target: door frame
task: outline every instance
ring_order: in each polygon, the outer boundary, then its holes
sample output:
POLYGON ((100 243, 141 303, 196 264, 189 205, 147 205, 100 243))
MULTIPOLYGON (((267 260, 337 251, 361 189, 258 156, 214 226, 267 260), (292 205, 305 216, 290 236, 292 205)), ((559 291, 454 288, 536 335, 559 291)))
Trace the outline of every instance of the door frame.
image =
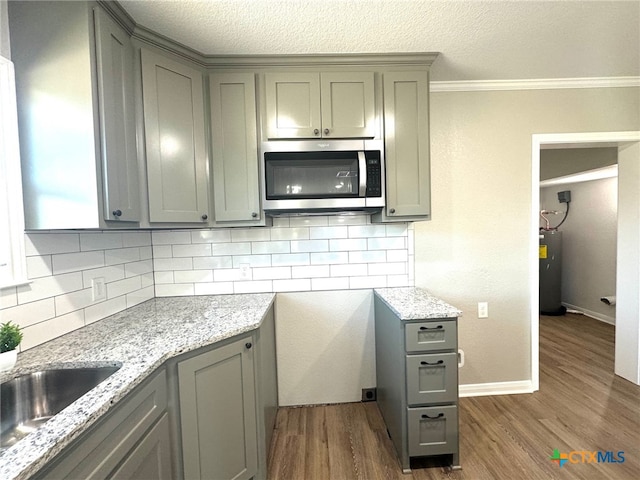
MULTIPOLYGON (((537 134, 532 134, 532 191, 529 256, 531 286, 530 294, 531 304, 530 318, 531 330, 531 382, 533 391, 539 390, 539 248, 540 170, 540 150, 545 146, 575 148, 587 146, 597 146, 601 144, 608 146, 617 145, 619 150, 623 146, 640 142, 640 131, 625 131, 621 132, 596 132, 537 134)), ((635 322, 628 322, 624 327, 632 327, 629 333, 637 335, 640 312, 636 312, 635 322)), ((627 370, 618 365, 622 358, 618 351, 618 342, 616 342, 616 372, 627 370)), ((634 358, 637 366, 640 361, 640 353, 636 342, 634 358)), ((616 337, 625 333, 616 328, 616 337)), ((626 378, 638 384, 638 378, 626 378)), ((620 285, 620 279, 617 272, 616 282, 620 285)), ((640 263, 637 268, 640 272, 640 263)))

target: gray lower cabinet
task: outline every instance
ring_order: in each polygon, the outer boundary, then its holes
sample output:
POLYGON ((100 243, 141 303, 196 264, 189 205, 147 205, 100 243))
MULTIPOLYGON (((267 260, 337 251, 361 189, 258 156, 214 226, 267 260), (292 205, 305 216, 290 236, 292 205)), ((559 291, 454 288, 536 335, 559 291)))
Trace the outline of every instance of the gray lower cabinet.
POLYGON ((448 455, 451 459, 450 464, 456 468, 459 464, 457 331, 457 318, 448 318, 402 321, 379 297, 374 297, 377 392, 377 402, 404 471, 410 471, 410 457, 448 455))
POLYGON ((178 373, 182 442, 182 452, 185 479, 251 479, 257 472, 257 429, 253 339, 250 335, 178 363, 178 373))
POLYGON ((165 369, 163 368, 148 381, 128 396, 116 409, 68 447, 48 466, 33 478, 48 479, 66 478, 71 479, 105 479, 109 478, 130 479, 152 478, 161 480, 171 478, 171 462, 170 437, 167 418, 167 382, 165 369))

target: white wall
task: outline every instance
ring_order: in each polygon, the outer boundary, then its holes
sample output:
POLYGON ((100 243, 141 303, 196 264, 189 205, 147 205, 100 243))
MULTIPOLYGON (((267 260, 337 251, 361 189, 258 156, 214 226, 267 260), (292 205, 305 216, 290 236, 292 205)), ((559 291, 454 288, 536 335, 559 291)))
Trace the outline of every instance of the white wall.
MULTIPOLYGON (((560 227, 563 237, 562 256, 561 301, 569 308, 577 309, 594 318, 611 323, 615 323, 615 306, 608 306, 599 300, 604 296, 615 295, 616 287, 617 200, 617 177, 599 180, 542 188, 540 192, 542 209, 561 211, 566 211, 566 204, 558 203, 557 192, 571 190, 571 202, 567 219, 560 227)), ((564 215, 548 215, 552 227, 558 225, 564 215)))
MULTIPOLYGON (((530 265, 532 180, 531 150, 532 134, 638 130, 640 126, 640 89, 634 88, 548 90, 514 91, 438 92, 431 95, 432 204, 433 221, 415 223, 416 286, 424 287, 464 311, 459 326, 459 344, 466 354, 466 364, 460 371, 460 383, 468 385, 531 381, 531 339, 532 273, 530 265), (489 301, 489 319, 478 319, 476 314, 478 301, 489 301)), ((636 282, 631 288, 640 288, 636 282)))

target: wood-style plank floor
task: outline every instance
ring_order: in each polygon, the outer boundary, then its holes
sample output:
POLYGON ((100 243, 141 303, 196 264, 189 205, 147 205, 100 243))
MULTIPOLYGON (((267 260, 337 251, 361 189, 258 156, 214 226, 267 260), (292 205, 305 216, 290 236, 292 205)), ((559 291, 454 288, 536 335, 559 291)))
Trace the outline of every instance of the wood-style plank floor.
POLYGON ((279 409, 269 460, 269 480, 380 479, 418 480, 439 479, 477 480, 492 479, 640 479, 640 387, 613 374, 614 354, 614 327, 583 316, 569 314, 561 317, 540 317, 540 391, 531 394, 460 398, 460 457, 462 470, 453 470, 427 462, 414 462, 411 474, 403 474, 375 402, 279 409), (624 463, 567 463, 562 467, 549 459, 555 449, 567 454, 573 451, 606 452, 624 452, 624 463))

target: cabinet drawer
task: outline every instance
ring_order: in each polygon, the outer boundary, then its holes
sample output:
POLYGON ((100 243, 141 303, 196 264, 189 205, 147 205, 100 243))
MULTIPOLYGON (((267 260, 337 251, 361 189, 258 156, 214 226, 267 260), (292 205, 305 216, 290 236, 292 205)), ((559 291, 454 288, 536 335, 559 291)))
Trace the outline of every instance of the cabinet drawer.
POLYGON ((457 406, 452 405, 448 406, 413 408, 408 408, 408 444, 409 456, 421 456, 457 453, 458 449, 458 421, 457 406))
POLYGON ((453 402, 457 401, 458 394, 457 389, 457 352, 450 353, 415 355, 406 355, 407 383, 407 400, 409 405, 418 405, 453 402))
POLYGON ((405 325, 405 342, 406 352, 432 351, 453 350, 457 350, 457 329, 456 320, 442 320, 416 323, 409 323, 405 325))

